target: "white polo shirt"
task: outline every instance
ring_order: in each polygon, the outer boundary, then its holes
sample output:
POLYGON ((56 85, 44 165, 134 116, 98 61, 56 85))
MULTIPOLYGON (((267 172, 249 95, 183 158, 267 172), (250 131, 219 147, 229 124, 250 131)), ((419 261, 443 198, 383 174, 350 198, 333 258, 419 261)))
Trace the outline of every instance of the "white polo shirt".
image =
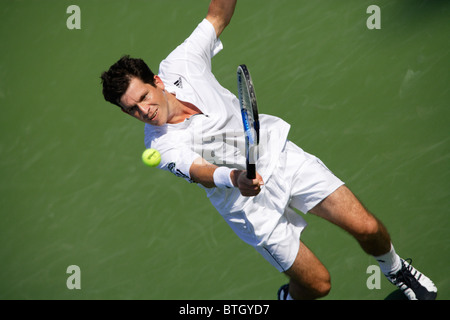
MULTIPOLYGON (((176 95, 176 99, 194 104, 203 113, 192 116, 181 123, 175 124, 167 124, 160 126, 145 125, 145 144, 147 148, 156 148, 161 154, 161 162, 158 167, 163 170, 167 170, 191 182, 189 170, 194 160, 201 157, 219 166, 226 166, 232 168, 245 169, 245 141, 239 103, 235 95, 221 86, 214 76, 211 70, 211 60, 223 47, 222 43, 216 36, 215 30, 211 23, 204 19, 187 39, 180 45, 160 64, 159 75, 165 85, 167 91, 176 95)), ((281 119, 273 116, 260 114, 260 145, 259 158, 256 165, 258 171, 265 182, 269 180, 286 142, 290 125, 281 119)), ((240 194, 237 188, 226 189, 212 188, 204 188, 213 204, 221 213, 238 200, 240 194)), ((264 110, 264 105, 260 109, 264 110)))

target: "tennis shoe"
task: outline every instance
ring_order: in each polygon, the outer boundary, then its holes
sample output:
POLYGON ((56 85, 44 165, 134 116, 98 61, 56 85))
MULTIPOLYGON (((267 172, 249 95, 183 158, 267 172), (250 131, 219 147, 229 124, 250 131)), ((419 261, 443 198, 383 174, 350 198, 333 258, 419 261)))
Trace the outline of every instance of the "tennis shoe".
POLYGON ((406 296, 410 300, 435 300, 437 295, 437 289, 433 282, 427 277, 423 274, 417 270, 411 265, 412 261, 410 258, 405 260, 401 259, 402 266, 400 270, 393 274, 386 275, 389 281, 393 284, 397 286, 406 296))
POLYGON ((278 300, 287 300, 287 299, 289 292, 289 285, 287 284, 283 284, 279 289, 277 294, 278 300))

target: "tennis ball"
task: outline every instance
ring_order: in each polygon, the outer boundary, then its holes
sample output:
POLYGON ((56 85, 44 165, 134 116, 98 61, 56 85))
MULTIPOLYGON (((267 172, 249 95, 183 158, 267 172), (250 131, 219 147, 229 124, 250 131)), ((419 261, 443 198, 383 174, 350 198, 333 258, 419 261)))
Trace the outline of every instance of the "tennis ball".
POLYGON ((144 163, 145 164, 151 167, 155 167, 159 164, 161 160, 161 156, 159 152, 156 149, 150 148, 144 151, 142 155, 142 159, 144 163))

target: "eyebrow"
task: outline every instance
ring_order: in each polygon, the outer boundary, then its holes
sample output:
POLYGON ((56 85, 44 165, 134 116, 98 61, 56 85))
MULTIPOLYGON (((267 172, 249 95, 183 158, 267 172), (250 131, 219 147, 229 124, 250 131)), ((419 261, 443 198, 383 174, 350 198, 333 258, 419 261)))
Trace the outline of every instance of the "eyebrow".
MULTIPOLYGON (((149 92, 150 91, 146 90, 140 95, 138 102, 137 100, 138 103, 143 101, 144 100, 146 96, 149 92)), ((137 104, 131 105, 133 106, 127 107, 125 108, 120 101, 120 97, 118 100, 119 105, 123 108, 128 109, 136 108, 137 106, 137 104)))
POLYGON ((143 101, 148 93, 149 92, 146 92, 142 94, 138 102, 139 102, 143 101))

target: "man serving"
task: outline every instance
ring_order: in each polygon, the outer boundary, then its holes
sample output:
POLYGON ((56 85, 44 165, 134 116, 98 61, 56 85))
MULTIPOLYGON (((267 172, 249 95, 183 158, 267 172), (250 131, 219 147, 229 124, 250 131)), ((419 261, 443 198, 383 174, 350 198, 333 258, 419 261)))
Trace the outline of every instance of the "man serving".
POLYGON ((211 72, 211 59, 224 48, 219 37, 230 22, 236 6, 236 0, 212 0, 206 16, 189 37, 162 61, 157 76, 153 73, 143 60, 124 56, 101 75, 105 100, 119 107, 127 114, 145 123, 145 143, 147 148, 154 148, 160 152, 161 158, 158 168, 169 171, 186 180, 201 186, 216 209, 239 237, 254 248, 279 271, 285 273, 290 279, 288 284, 281 287, 278 293, 278 299, 315 299, 327 295, 330 290, 330 275, 325 267, 300 239, 301 234, 307 223, 295 210, 320 216, 351 234, 366 253, 373 256, 388 279, 402 290, 409 299, 435 299, 437 290, 432 281, 396 254, 388 232, 383 224, 366 209, 340 179, 335 176, 318 158, 304 151, 288 139, 290 125, 280 118, 264 114, 260 115, 261 139, 256 179, 247 179, 245 169, 244 138, 238 99, 229 91, 221 86, 211 72))

